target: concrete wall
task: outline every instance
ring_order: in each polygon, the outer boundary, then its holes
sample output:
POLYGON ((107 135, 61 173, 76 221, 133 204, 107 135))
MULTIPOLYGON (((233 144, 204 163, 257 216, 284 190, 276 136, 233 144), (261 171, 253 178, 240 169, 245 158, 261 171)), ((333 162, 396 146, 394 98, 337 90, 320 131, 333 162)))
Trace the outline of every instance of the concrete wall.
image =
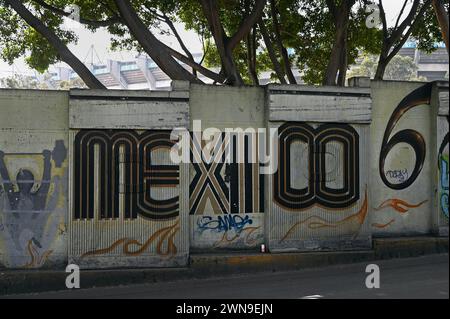
MULTIPOLYGON (((190 197, 190 245, 192 250, 247 249, 258 249, 263 240, 264 228, 264 192, 263 177, 259 172, 259 163, 252 163, 248 158, 249 148, 244 145, 232 147, 224 136, 222 140, 220 149, 221 155, 228 149, 224 146, 229 145, 230 156, 237 158, 240 154, 244 156, 242 163, 215 163, 209 164, 204 161, 191 164, 190 197)), ((191 131, 195 130, 194 121, 201 120, 202 129, 215 128, 224 133, 229 129, 255 129, 264 127, 265 114, 264 109, 264 88, 236 87, 218 87, 203 85, 191 85, 191 131)), ((256 135, 248 133, 246 137, 249 144, 256 135)), ((197 135, 193 131, 193 139, 197 135)))
POLYGON ((371 127, 371 140, 370 144, 372 157, 371 166, 371 190, 372 204, 370 208, 371 225, 373 234, 378 236, 411 235, 427 234, 433 231, 433 217, 436 213, 435 204, 436 188, 435 184, 437 164, 436 155, 436 125, 438 104, 432 102, 433 87, 432 83, 380 82, 371 82, 373 104, 373 119, 371 127))
POLYGON ((433 146, 434 150, 432 159, 432 163, 437 163, 437 171, 435 175, 434 183, 436 191, 433 203, 433 209, 434 213, 433 226, 435 232, 441 235, 448 236, 449 210, 448 204, 449 188, 449 89, 448 82, 440 82, 433 88, 432 99, 432 105, 435 105, 435 120, 432 129, 436 134, 436 141, 433 146))
POLYGON ((189 90, 180 90, 169 92, 143 92, 78 90, 70 92, 69 110, 71 175, 69 231, 69 261, 85 268, 122 267, 163 267, 186 266, 188 259, 188 231, 187 227, 188 209, 188 164, 173 164, 169 152, 176 142, 171 140, 171 131, 174 127, 189 129, 189 90))
POLYGON ((269 126, 278 128, 278 169, 276 173, 267 177, 268 211, 266 239, 272 251, 301 250, 325 250, 371 248, 371 236, 368 228, 369 184, 368 176, 369 156, 368 144, 372 102, 369 88, 342 88, 275 85, 269 85, 267 91, 267 100, 269 115, 269 126))
POLYGON ((353 87, 343 88, 271 85, 257 88, 196 85, 173 81, 173 91, 111 91, 77 90, 69 92, 15 90, 0 90, 0 267, 15 268, 60 267, 72 261, 85 268, 118 267, 169 267, 186 265, 190 251, 258 250, 263 243, 272 251, 299 250, 333 250, 370 248, 372 236, 402 236, 433 233, 448 235, 448 82, 431 83, 381 82, 353 81, 353 87), (194 146, 187 156, 193 163, 174 163, 169 150, 179 141, 170 136, 173 128, 183 128, 188 142, 194 146), (265 165, 258 162, 265 155, 257 152, 256 159, 250 156, 255 145, 265 145, 265 153, 277 153, 278 162, 265 165), (239 163, 223 161, 208 162, 210 154, 243 160, 239 163), (216 127, 218 140, 202 140, 202 133, 213 133, 216 127), (206 144, 213 150, 204 159, 198 153, 206 144), (270 129, 278 129, 272 137, 270 129))
POLYGON ((1 90, 0 99, 0 265, 9 268, 61 267, 67 263, 67 252, 68 176, 68 96, 66 92, 46 91, 1 90))

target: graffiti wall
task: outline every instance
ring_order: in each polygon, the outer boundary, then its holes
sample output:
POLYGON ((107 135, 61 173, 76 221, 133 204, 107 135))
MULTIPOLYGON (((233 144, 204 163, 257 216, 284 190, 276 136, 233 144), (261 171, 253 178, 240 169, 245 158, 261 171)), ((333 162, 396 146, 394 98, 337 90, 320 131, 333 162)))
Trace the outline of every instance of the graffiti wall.
POLYGON ((434 191, 433 178, 436 165, 430 161, 434 152, 432 124, 435 120, 433 107, 431 102, 432 92, 432 84, 414 83, 372 82, 373 112, 373 120, 371 128, 371 153, 373 157, 371 164, 371 193, 373 202, 370 208, 371 214, 371 226, 374 234, 384 235, 401 234, 423 234, 431 232, 434 191))
POLYGON ((71 151, 71 203, 69 260, 85 268, 134 266, 134 267, 179 266, 186 265, 188 256, 187 233, 187 205, 188 169, 187 164, 174 164, 170 156, 170 151, 177 141, 171 139, 171 126, 184 127, 188 125, 188 105, 189 91, 175 97, 163 97, 149 93, 128 99, 116 92, 106 95, 85 96, 83 92, 72 92, 70 107, 72 117, 70 137, 71 151), (102 109, 96 109, 100 101, 110 108, 111 113, 105 114, 102 109), (178 122, 164 121, 172 116, 179 117, 178 122), (129 114, 118 119, 117 114, 129 114), (101 117, 97 123, 95 114, 101 117), (135 120, 138 114, 141 123, 135 120), (119 128, 125 124, 126 129, 119 128), (164 112, 171 113, 166 117, 164 112))
POLYGON ((2 113, 0 119, 0 265, 10 268, 46 268, 64 265, 67 252, 67 229, 66 218, 68 209, 67 202, 68 169, 67 148, 67 136, 67 96, 63 93, 37 91, 32 94, 26 91, 9 90, 0 95, 0 109, 2 113))
POLYGON ((61 267, 73 262, 84 268, 121 267, 163 267, 186 266, 190 252, 210 252, 240 250, 258 251, 262 243, 271 251, 296 251, 370 249, 372 236, 411 236, 435 233, 448 235, 448 185, 449 157, 448 82, 419 83, 354 81, 351 87, 342 88, 295 85, 268 85, 264 87, 235 87, 200 85, 174 81, 172 91, 125 91, 75 90, 67 92, 0 90, 0 267, 17 268, 61 267))
POLYGON ((436 196, 434 202, 435 218, 433 219, 434 223, 435 232, 441 235, 448 236, 449 212, 448 202, 449 190, 449 99, 448 82, 438 82, 433 89, 432 104, 436 106, 436 125, 435 129, 436 133, 436 143, 434 147, 435 151, 436 157, 433 157, 433 161, 437 166, 437 174, 435 174, 437 187, 436 196))
POLYGON ((441 140, 438 151, 438 206, 439 214, 441 222, 440 225, 448 225, 449 213, 448 201, 449 191, 449 148, 448 117, 444 118, 440 117, 439 121, 441 130, 445 130, 446 133, 441 140))
POLYGON ((258 141, 257 129, 264 127, 264 91, 259 88, 221 88, 197 85, 191 85, 191 135, 192 139, 190 191, 190 243, 192 250, 219 249, 255 249, 263 242, 264 224, 264 177, 260 172, 260 167, 256 148, 258 141), (211 130, 216 131, 218 138, 209 142, 205 135, 211 130), (206 152, 207 157, 201 155, 207 143, 211 143, 210 152, 206 152), (220 159, 216 161, 212 157, 220 159))
POLYGON ((299 87, 269 86, 269 94, 268 98, 271 126, 278 128, 278 170, 268 178, 268 195, 270 199, 267 236, 271 250, 314 250, 358 248, 370 247, 370 235, 367 231, 368 207, 370 200, 368 194, 368 140, 371 100, 367 89, 348 89, 339 95, 331 89, 325 90, 308 87, 299 87))

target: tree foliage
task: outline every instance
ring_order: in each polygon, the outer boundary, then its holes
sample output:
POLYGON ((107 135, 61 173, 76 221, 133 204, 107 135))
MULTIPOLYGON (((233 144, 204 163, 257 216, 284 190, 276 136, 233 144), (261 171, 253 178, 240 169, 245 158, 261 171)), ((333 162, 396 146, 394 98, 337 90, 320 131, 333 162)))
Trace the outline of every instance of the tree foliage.
MULTIPOLYGON (((384 77, 385 80, 414 81, 426 81, 427 79, 423 77, 419 77, 417 74, 418 68, 414 61, 411 57, 407 56, 396 55, 387 66, 384 77)), ((376 55, 365 54, 362 58, 361 62, 357 65, 350 68, 350 70, 348 74, 348 78, 352 77, 361 76, 366 76, 372 79, 375 77, 377 67, 378 63, 378 56, 376 55)))
MULTIPOLYGON (((384 19, 383 1, 378 0, 383 24, 381 28, 366 28, 368 0, 202 0, 104 0, 100 1, 84 0, 26 0, 20 2, 61 42, 49 41, 49 35, 39 31, 8 5, 13 0, 0 0, 0 57, 10 63, 23 56, 30 67, 43 72, 52 64, 62 60, 69 64, 88 83, 95 87, 92 74, 86 74, 86 69, 76 70, 81 63, 67 54, 67 45, 78 41, 74 32, 64 28, 64 17, 68 16, 67 6, 76 5, 80 10, 80 23, 93 31, 99 28, 106 28, 111 35, 112 48, 118 50, 133 50, 147 53, 171 79, 182 79, 200 83, 199 72, 217 83, 234 85, 258 84, 260 72, 272 70, 271 79, 281 83, 297 83, 299 77, 291 71, 296 67, 300 71, 303 81, 310 84, 322 84, 343 85, 349 65, 353 64, 361 52, 379 56, 376 77, 383 78, 387 66, 408 38, 412 36, 417 40, 419 49, 429 52, 435 50, 434 43, 442 41, 442 34, 430 0, 412 0, 410 12, 405 12, 407 0, 395 26, 388 27, 384 19), (178 22, 197 34, 203 45, 204 57, 201 61, 195 61, 185 41, 178 33, 175 26, 178 22), (171 34, 178 40, 181 50, 177 51, 158 40, 160 34, 171 34), (175 61, 181 61, 191 67, 188 71, 175 61)), ((448 0, 440 0, 444 7, 448 11, 448 0)))

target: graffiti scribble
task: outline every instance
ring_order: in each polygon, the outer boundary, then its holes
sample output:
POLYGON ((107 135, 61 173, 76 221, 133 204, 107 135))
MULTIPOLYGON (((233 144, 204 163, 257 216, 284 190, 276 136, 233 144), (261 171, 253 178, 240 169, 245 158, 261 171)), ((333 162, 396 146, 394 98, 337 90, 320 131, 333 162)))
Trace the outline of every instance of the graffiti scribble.
POLYGON ((164 256, 171 255, 175 255, 177 252, 177 248, 174 242, 174 238, 180 228, 179 225, 179 220, 173 226, 169 226, 161 229, 157 231, 148 238, 143 244, 138 241, 134 239, 127 238, 123 238, 119 239, 109 246, 105 248, 95 250, 84 253, 81 257, 82 258, 110 253, 120 246, 122 247, 122 253, 127 256, 138 256, 145 252, 150 245, 157 240, 156 249, 156 254, 164 256), (136 250, 132 250, 130 246, 137 246, 140 247, 136 250), (167 245, 166 249, 164 249, 164 243, 168 244, 167 245))
MULTIPOLYGON (((440 205, 443 216, 448 219, 449 217, 449 209, 448 205, 449 193, 449 158, 448 154, 442 154, 440 157, 439 169, 440 177, 440 205)), ((448 135, 447 138, 448 140, 448 135)))
POLYGON ((284 241, 292 233, 294 229, 301 225, 306 224, 309 229, 332 228, 334 228, 346 223, 356 220, 359 226, 363 224, 368 212, 368 203, 367 188, 365 194, 365 198, 360 210, 356 213, 336 222, 330 222, 320 217, 316 216, 312 216, 305 219, 294 224, 286 233, 280 241, 280 243, 284 241))
POLYGON ((408 170, 406 169, 399 169, 397 170, 390 170, 386 172, 386 176, 392 179, 395 179, 398 183, 402 183, 409 178, 408 170))
POLYGON ((425 200, 417 204, 411 204, 406 202, 406 201, 399 199, 388 199, 382 203, 376 208, 373 209, 377 211, 385 209, 389 207, 390 207, 397 211, 398 213, 403 214, 409 211, 409 208, 417 208, 428 201, 429 200, 425 200))
POLYGON ((251 236, 261 227, 248 227, 233 236, 234 237, 228 238, 228 236, 229 232, 224 232, 224 233, 221 239, 214 244, 215 247, 219 247, 218 246, 230 244, 239 240, 239 239, 243 239, 244 240, 244 244, 249 246, 254 245, 257 241, 257 236, 251 236))
POLYGON ((206 216, 202 217, 197 220, 197 225, 200 232, 207 230, 213 230, 219 232, 226 232, 232 230, 238 233, 243 230, 246 225, 251 225, 254 221, 247 215, 244 217, 237 215, 224 215, 223 217, 219 215, 216 220, 210 216, 206 216))

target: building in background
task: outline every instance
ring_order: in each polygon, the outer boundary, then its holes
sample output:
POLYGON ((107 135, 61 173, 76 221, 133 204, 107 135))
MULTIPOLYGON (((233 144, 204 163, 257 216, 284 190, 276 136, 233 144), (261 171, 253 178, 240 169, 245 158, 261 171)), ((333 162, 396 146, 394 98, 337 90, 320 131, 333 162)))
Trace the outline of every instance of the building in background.
MULTIPOLYGON (((102 62, 99 58, 95 63, 93 58, 95 50, 92 46, 87 55, 93 55, 89 62, 83 61, 100 81, 109 89, 152 90, 166 90, 170 89, 171 80, 147 55, 137 55, 133 60, 125 61, 121 61, 110 59, 102 62)), ((408 41, 399 52, 399 55, 411 57, 418 67, 417 76, 425 79, 429 81, 448 79, 449 57, 444 44, 437 44, 437 50, 430 54, 425 53, 418 50, 414 41, 408 41)), ((53 89, 57 89, 80 86, 80 81, 77 74, 70 68, 66 66, 53 66, 50 71, 44 74, 35 73, 34 78, 46 88, 53 89)), ((260 84, 263 85, 274 81, 271 78, 272 71, 268 70, 260 73, 260 84)), ((296 67, 293 71, 298 83, 303 83, 300 72, 296 67)), ((199 73, 199 78, 205 83, 212 83, 213 81, 199 73)), ((193 54, 195 62, 202 60, 202 53, 193 54)), ((192 69, 180 61, 180 64, 188 70, 192 69)), ((218 72, 217 68, 212 70, 218 72)))
POLYGON ((445 43, 440 43, 436 44, 437 48, 435 51, 430 54, 428 54, 417 49, 416 43, 414 41, 410 41, 405 43, 405 44, 398 54, 411 57, 414 61, 418 67, 417 76, 420 77, 425 77, 428 81, 441 80, 448 79, 449 65, 449 56, 444 44, 445 43))

